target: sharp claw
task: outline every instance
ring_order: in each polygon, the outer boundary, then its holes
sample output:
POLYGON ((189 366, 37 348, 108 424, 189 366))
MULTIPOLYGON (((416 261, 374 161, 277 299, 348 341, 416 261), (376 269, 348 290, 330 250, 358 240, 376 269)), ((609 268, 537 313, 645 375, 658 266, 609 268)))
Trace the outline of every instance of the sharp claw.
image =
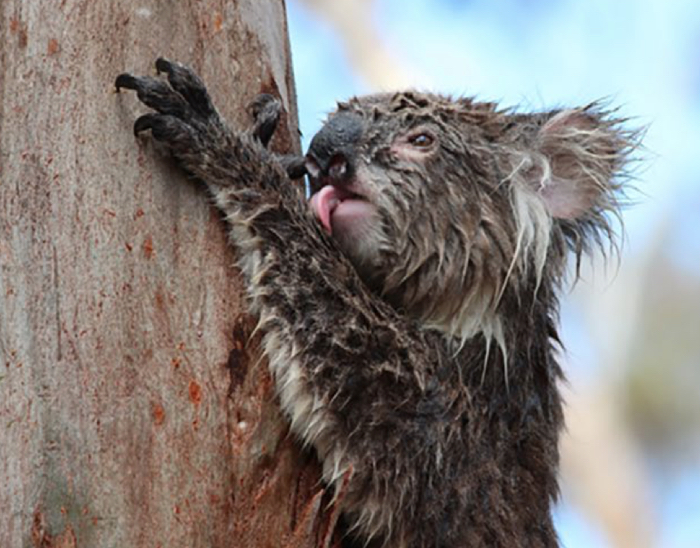
POLYGON ((137 90, 137 79, 129 73, 123 73, 117 76, 115 82, 115 86, 118 93, 122 88, 137 90))
POLYGON ((141 116, 135 121, 133 129, 135 137, 136 135, 137 137, 139 133, 148 129, 152 129, 154 116, 153 114, 146 114, 141 116))
POLYGON ((172 68, 173 64, 168 60, 160 56, 156 61, 155 66, 156 64, 156 69, 159 74, 163 72, 170 74, 172 72, 172 68))

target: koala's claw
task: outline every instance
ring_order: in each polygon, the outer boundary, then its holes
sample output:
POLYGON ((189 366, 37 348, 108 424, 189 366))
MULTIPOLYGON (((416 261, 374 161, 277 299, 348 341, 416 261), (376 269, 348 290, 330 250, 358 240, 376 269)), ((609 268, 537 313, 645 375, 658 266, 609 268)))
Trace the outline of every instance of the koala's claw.
POLYGON ((163 72, 167 74, 168 82, 158 78, 148 77, 139 77, 126 73, 120 74, 115 81, 117 92, 124 88, 136 91, 139 98, 143 103, 160 113, 174 115, 186 120, 199 117, 203 121, 218 121, 218 114, 202 81, 192 70, 178 63, 171 62, 163 58, 159 58, 156 62, 156 67, 159 74, 163 72))
POLYGON ((135 121, 133 129, 134 135, 137 136, 141 132, 153 128, 155 120, 158 115, 150 114, 146 114, 141 116, 135 121))
POLYGON ((263 93, 258 95, 251 103, 249 107, 255 121, 255 125, 252 133, 256 136, 263 146, 267 147, 277 127, 282 110, 281 102, 272 95, 263 93))
POLYGON ((138 136, 139 133, 146 130, 151 130, 152 135, 155 140, 168 143, 172 150, 177 153, 181 149, 193 151, 197 149, 197 137, 194 129, 175 116, 163 114, 150 113, 141 116, 134 122, 134 135, 138 136))
MULTIPOLYGON (((281 101, 272 95, 265 93, 261 93, 249 104, 249 108, 254 120, 254 125, 252 129, 252 133, 260 142, 266 148, 277 128, 283 109, 281 101)), ((302 156, 290 155, 275 155, 276 160, 281 164, 291 179, 298 179, 306 175, 305 158, 302 156)))
POLYGON ((161 130, 163 124, 160 123, 162 116, 157 114, 150 113, 141 116, 135 121, 133 129, 135 137, 136 135, 137 137, 139 133, 150 129, 154 133, 160 133, 160 128, 161 130))
MULTIPOLYGON (((202 80, 188 67, 161 57, 154 64, 158 73, 167 75, 167 79, 156 77, 141 77, 126 73, 120 74, 115 81, 117 91, 124 89, 134 90, 141 102, 155 111, 141 116, 135 121, 133 129, 135 135, 150 129, 153 139, 166 143, 176 157, 181 153, 201 150, 204 146, 212 146, 212 139, 222 139, 221 144, 225 143, 227 130, 214 106, 202 80)), ((277 127, 282 111, 281 102, 271 94, 259 94, 249 106, 255 124, 248 133, 260 142, 266 148, 277 127)), ((280 162, 292 179, 301 178, 306 172, 303 157, 272 155, 280 162)))
POLYGON ((116 91, 120 92, 122 88, 136 90, 137 88, 136 78, 128 73, 123 73, 118 75, 115 82, 116 91))
POLYGON ((166 73, 170 74, 174 70, 173 63, 167 59, 162 57, 156 58, 155 66, 158 74, 162 73, 166 73))
POLYGON ((207 118, 218 115, 212 102, 208 92, 203 82, 191 69, 179 63, 173 62, 161 57, 156 60, 156 69, 158 73, 166 73, 170 84, 174 90, 180 94, 187 102, 193 110, 203 117, 207 118))
POLYGON ((201 79, 190 69, 183 65, 160 58, 155 62, 158 73, 167 73, 167 80, 156 77, 141 77, 126 73, 120 74, 115 81, 116 90, 127 89, 136 91, 139 100, 155 111, 141 116, 136 121, 133 128, 135 136, 146 130, 150 130, 155 140, 166 142, 176 155, 181 150, 196 150, 201 147, 205 134, 210 138, 216 135, 221 135, 224 129, 220 118, 201 79))
POLYGON ((177 116, 185 120, 191 119, 195 113, 192 108, 186 101, 183 96, 174 90, 165 82, 156 78, 146 77, 137 77, 127 73, 123 73, 118 76, 115 82, 116 89, 119 91, 123 88, 136 91, 139 99, 145 104, 159 113, 177 116))

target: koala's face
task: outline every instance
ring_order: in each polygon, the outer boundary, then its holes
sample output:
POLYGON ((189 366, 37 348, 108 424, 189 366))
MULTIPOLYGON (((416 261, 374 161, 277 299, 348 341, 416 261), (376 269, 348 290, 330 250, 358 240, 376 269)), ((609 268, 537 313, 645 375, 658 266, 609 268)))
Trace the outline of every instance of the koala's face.
POLYGON ((312 192, 311 205, 318 219, 364 276, 376 279, 386 275, 402 261, 427 261, 429 255, 437 255, 440 244, 449 234, 451 227, 466 231, 471 217, 478 217, 478 187, 492 187, 494 166, 480 165, 475 153, 488 145, 488 139, 475 117, 468 116, 472 102, 453 102, 443 98, 412 93, 358 97, 339 107, 312 141, 307 157, 312 192))
POLYGON ((612 201, 610 181, 628 144, 623 135, 594 108, 526 115, 498 111, 493 104, 412 92, 357 97, 340 105, 312 141, 305 161, 312 189, 310 204, 318 219, 368 283, 404 309, 435 324, 460 323, 454 328, 465 334, 477 328, 464 326, 468 315, 481 319, 486 311, 495 309, 507 283, 518 283, 512 272, 543 271, 555 218, 567 223, 595 221, 612 201))

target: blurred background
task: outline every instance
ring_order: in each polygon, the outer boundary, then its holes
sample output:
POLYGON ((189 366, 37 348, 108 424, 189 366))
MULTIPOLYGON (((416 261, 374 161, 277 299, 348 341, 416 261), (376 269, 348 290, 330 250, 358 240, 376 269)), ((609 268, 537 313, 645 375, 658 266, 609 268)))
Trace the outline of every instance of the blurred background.
POLYGON ((562 316, 565 356, 568 431, 562 443, 562 502, 556 510, 557 525, 564 547, 627 547, 700 548, 700 2, 696 0, 410 0, 288 0, 288 12, 304 148, 336 101, 355 94, 409 87, 477 97, 526 110, 582 105, 606 97, 637 127, 648 125, 637 181, 636 205, 624 212, 625 234, 620 264, 598 258, 584 269, 583 279, 565 299, 562 316))

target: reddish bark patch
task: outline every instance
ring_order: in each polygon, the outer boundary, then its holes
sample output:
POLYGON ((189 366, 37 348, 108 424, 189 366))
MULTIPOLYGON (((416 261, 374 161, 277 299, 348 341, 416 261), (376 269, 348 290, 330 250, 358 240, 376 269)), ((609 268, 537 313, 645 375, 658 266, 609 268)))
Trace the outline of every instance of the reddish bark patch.
POLYGON ((19 47, 22 49, 26 48, 28 44, 28 34, 26 28, 22 28, 19 32, 19 47))
POLYGON ((155 301, 155 305, 158 311, 161 312, 165 312, 166 309, 165 304, 165 297, 161 289, 157 289, 154 296, 155 301))
POLYGON ((60 45, 57 39, 53 38, 52 38, 48 40, 47 51, 48 55, 53 55, 59 52, 60 50, 60 45))
POLYGON ((31 532, 32 544, 37 548, 43 548, 50 546, 51 540, 50 535, 46 532, 44 522, 43 514, 37 509, 34 514, 31 532))
POLYGON ((148 260, 152 259, 155 254, 152 237, 151 236, 147 236, 143 243, 142 248, 144 256, 148 260))
POLYGON ((28 37, 26 25, 16 18, 11 18, 9 26, 12 33, 18 33, 18 41, 19 47, 23 49, 27 46, 28 42, 28 37))
POLYGON ((152 414, 155 426, 159 426, 163 424, 165 419, 165 411, 162 405, 158 403, 154 403, 152 406, 152 414))
POLYGON ((77 548, 77 539, 72 527, 69 523, 65 528, 64 531, 56 536, 51 535, 47 530, 43 515, 39 510, 35 510, 31 533, 32 545, 36 548, 77 548))
POLYGON ((188 388, 189 396, 190 400, 193 404, 198 405, 201 403, 202 393, 200 385, 195 381, 191 380, 189 384, 189 390, 188 388))

